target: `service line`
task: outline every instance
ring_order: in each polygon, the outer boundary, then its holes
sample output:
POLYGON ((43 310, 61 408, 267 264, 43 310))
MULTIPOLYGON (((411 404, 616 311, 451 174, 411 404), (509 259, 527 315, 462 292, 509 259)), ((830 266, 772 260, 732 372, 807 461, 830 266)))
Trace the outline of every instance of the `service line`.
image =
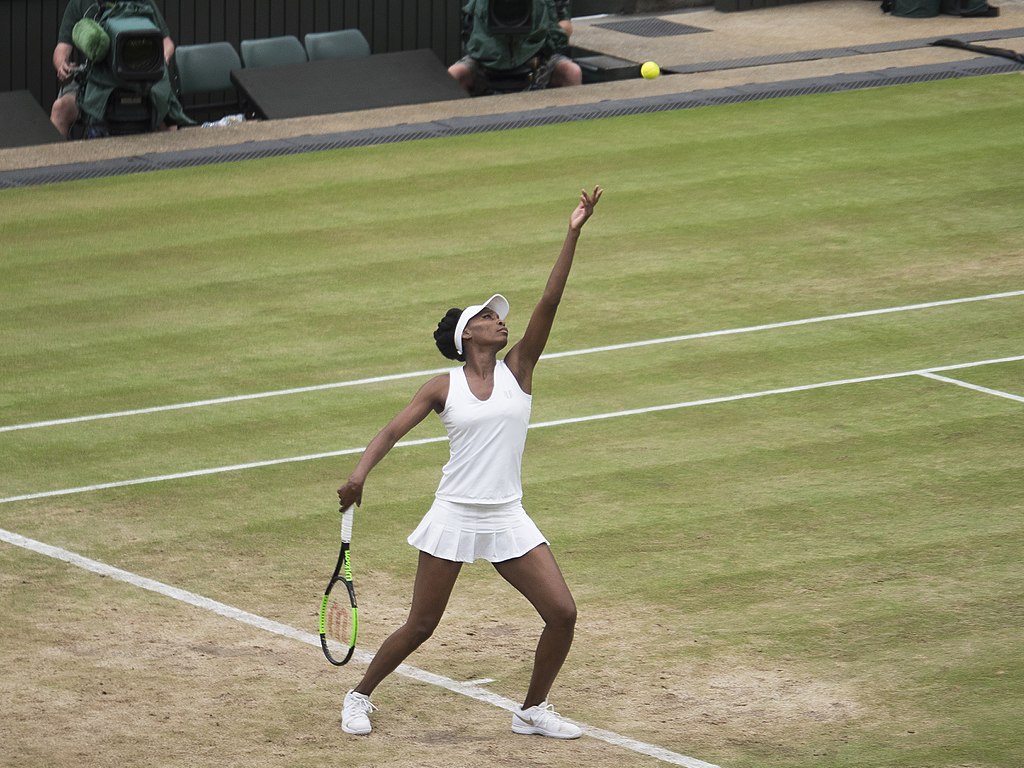
MULTIPOLYGON (((877 381, 915 376, 928 376, 938 372, 1020 361, 1024 360, 1024 355, 1014 356, 898 372, 879 374, 731 395, 567 418, 530 424, 530 429, 534 429, 626 417, 707 405, 877 381)), ((176 473, 12 496, 0 499, 0 504, 51 497, 78 494, 101 490, 245 470, 282 464, 302 462, 362 453, 364 446, 333 451, 194 470, 176 473)), ((397 442, 394 447, 409 447, 447 441, 447 435, 397 442)))
POLYGON ((1022 396, 999 390, 974 384, 953 378, 942 376, 932 372, 923 372, 921 376, 942 382, 955 385, 963 388, 1017 402, 1024 403, 1024 396, 1022 396))
MULTIPOLYGON (((842 320, 929 309, 938 307, 1024 296, 1024 289, 1005 292, 837 314, 728 329, 702 332, 574 350, 544 354, 541 359, 555 359, 723 336, 734 335, 842 320)), ((72 424, 91 421, 234 403, 250 400, 307 393, 414 378, 425 378, 449 371, 450 367, 445 367, 277 390, 214 398, 180 403, 10 425, 0 427, 0 432, 6 432, 72 424)))

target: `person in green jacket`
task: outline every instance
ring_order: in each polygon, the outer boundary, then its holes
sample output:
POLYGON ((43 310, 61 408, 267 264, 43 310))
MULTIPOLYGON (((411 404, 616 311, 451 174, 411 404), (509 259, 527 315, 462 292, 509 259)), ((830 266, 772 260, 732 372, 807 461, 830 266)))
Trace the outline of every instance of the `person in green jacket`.
MULTIPOLYGON (((169 28, 158 8, 149 0, 137 0, 133 3, 102 2, 98 0, 69 0, 58 33, 58 41, 53 53, 52 61, 61 89, 51 108, 51 121, 65 138, 69 137, 72 127, 84 113, 98 122, 102 122, 107 99, 117 83, 109 67, 103 62, 91 62, 93 68, 85 82, 77 74, 80 66, 75 63, 75 44, 73 36, 75 25, 83 19, 97 20, 117 5, 138 6, 159 29, 163 36, 162 44, 165 62, 169 63, 174 53, 175 47, 169 28)), ((149 97, 156 114, 156 122, 164 129, 173 129, 180 125, 194 124, 185 114, 171 86, 169 74, 166 70, 162 79, 151 87, 149 97)))
MULTIPOLYGON (((525 91, 582 84, 582 70, 567 54, 569 36, 572 30, 570 0, 525 0, 523 7, 529 9, 530 29, 524 32, 507 33, 492 27, 491 3, 498 0, 469 0, 463 8, 466 30, 464 36, 463 57, 449 67, 449 73, 472 95, 481 95, 491 90, 491 79, 517 75, 523 78, 525 91)), ((507 9, 513 3, 505 2, 501 5, 507 9)))

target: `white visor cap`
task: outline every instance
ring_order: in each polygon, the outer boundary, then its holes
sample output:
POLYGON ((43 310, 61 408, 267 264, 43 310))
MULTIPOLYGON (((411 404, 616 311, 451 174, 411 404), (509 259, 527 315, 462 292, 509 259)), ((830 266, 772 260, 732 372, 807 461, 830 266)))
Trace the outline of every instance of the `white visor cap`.
POLYGON ((454 343, 459 354, 463 354, 462 335, 469 321, 484 310, 489 308, 496 312, 499 318, 503 320, 507 317, 510 307, 509 303, 501 294, 495 294, 482 304, 468 307, 461 313, 454 332, 454 343))

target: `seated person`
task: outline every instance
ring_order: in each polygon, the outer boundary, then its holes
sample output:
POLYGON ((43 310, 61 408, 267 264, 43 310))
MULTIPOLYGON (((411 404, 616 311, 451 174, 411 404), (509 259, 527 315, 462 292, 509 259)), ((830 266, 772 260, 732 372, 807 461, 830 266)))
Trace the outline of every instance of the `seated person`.
POLYGON ((521 74, 524 84, 523 90, 579 85, 583 82, 581 68, 567 56, 569 36, 572 30, 569 0, 524 0, 523 7, 531 9, 530 20, 532 26, 527 34, 508 34, 493 32, 491 26, 490 0, 470 0, 463 8, 467 28, 464 35, 464 57, 450 66, 448 72, 472 95, 481 95, 491 90, 490 78, 521 74))
MULTIPOLYGON (((73 61, 75 52, 73 33, 75 25, 84 18, 95 19, 110 3, 101 4, 93 0, 70 0, 65 10, 58 34, 58 41, 53 53, 52 60, 61 88, 51 110, 51 122, 65 138, 69 137, 73 126, 80 116, 80 107, 84 86, 75 76, 78 68, 73 61)), ((159 95, 160 121, 164 129, 172 129, 192 122, 184 113, 171 89, 169 74, 165 71, 164 78, 153 88, 159 95)), ((170 62, 175 49, 168 26, 158 8, 149 0, 141 0, 152 8, 152 20, 158 27, 163 35, 163 49, 165 62, 170 62)))

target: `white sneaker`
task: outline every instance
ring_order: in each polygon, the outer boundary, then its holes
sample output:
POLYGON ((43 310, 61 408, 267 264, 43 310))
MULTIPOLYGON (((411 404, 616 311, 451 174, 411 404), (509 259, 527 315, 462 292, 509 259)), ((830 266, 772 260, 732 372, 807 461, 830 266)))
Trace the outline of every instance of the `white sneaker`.
POLYGON ((378 708, 371 703, 369 696, 350 690, 345 697, 342 710, 342 730, 346 733, 357 735, 365 735, 371 733, 372 727, 368 715, 378 708))
POLYGON ((540 735, 560 739, 576 739, 582 735, 582 729, 566 721, 556 712, 550 703, 545 701, 540 704, 524 710, 519 709, 513 710, 512 731, 517 734, 532 735, 540 735))

